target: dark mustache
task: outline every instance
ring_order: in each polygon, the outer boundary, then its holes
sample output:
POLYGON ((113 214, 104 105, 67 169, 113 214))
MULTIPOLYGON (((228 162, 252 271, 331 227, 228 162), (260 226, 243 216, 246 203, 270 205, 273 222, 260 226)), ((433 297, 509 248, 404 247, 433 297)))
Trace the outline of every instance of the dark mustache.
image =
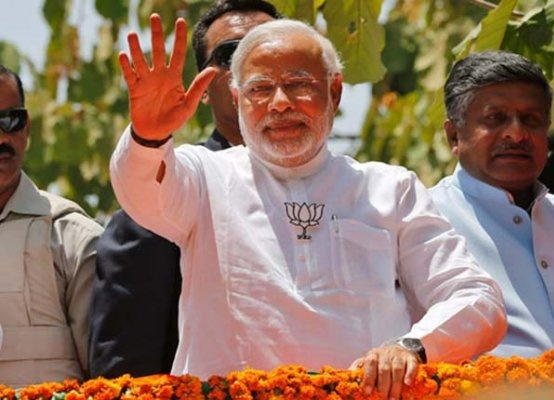
POLYGON ((6 153, 12 156, 15 156, 15 149, 10 145, 6 143, 2 143, 1 145, 0 143, 0 155, 6 153))
POLYGON ((510 141, 503 141, 496 146, 495 151, 500 152, 502 152, 514 150, 523 151, 527 153, 531 153, 532 147, 530 143, 526 141, 524 142, 515 143, 510 141))

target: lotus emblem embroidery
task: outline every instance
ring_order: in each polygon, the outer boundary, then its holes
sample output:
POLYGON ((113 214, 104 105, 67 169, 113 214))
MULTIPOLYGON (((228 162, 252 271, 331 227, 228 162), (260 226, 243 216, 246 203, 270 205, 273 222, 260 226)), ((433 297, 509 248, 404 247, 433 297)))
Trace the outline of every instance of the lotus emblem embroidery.
POLYGON ((291 203, 285 202, 286 212, 291 224, 302 227, 302 233, 296 236, 298 239, 309 240, 312 236, 307 234, 307 228, 318 225, 323 213, 324 205, 322 204, 317 204, 313 203, 309 205, 305 203, 299 204, 295 202, 291 203))

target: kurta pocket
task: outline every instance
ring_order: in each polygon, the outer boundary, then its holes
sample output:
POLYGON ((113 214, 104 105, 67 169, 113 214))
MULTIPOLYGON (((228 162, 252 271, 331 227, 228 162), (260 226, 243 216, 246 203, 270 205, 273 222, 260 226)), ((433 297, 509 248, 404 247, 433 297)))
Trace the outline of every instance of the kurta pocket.
POLYGON ((395 293, 396 269, 395 244, 392 240, 390 232, 385 229, 372 227, 356 220, 333 218, 330 223, 332 262, 333 274, 337 285, 346 290, 361 293, 366 293, 372 297, 376 296, 386 298, 393 298, 395 293))

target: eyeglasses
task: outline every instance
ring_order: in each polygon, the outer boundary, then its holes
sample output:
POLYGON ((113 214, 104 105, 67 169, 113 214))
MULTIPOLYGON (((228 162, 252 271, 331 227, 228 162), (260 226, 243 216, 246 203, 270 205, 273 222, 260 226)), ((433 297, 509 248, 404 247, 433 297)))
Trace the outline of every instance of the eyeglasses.
POLYGON ((229 40, 222 42, 215 47, 208 58, 203 64, 201 69, 204 69, 213 62, 216 65, 221 68, 228 69, 230 68, 232 56, 241 40, 229 40))
POLYGON ((1 110, 0 113, 0 130, 6 133, 14 133, 19 131, 23 129, 27 122, 27 110, 24 108, 11 108, 13 109, 1 110))
POLYGON ((270 80, 269 79, 255 80, 251 82, 247 82, 242 88, 244 96, 252 102, 257 103, 263 103, 269 101, 279 86, 291 100, 305 99, 309 100, 319 93, 319 83, 329 78, 319 78, 307 77, 292 77, 278 81, 270 80))

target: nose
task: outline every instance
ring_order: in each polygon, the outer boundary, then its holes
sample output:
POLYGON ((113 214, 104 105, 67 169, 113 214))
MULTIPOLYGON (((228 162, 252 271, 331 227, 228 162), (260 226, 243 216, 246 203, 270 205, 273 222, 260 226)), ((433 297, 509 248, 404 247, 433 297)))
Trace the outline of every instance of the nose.
POLYGON ((274 111, 283 112, 289 109, 294 109, 294 103, 284 90, 282 89, 280 85, 277 85, 273 94, 270 99, 268 106, 268 111, 274 111))
POLYGON ((527 139, 529 135, 529 133, 525 126, 520 119, 518 115, 511 118, 509 123, 504 131, 502 136, 506 139, 510 139, 515 142, 519 142, 519 141, 527 139))

